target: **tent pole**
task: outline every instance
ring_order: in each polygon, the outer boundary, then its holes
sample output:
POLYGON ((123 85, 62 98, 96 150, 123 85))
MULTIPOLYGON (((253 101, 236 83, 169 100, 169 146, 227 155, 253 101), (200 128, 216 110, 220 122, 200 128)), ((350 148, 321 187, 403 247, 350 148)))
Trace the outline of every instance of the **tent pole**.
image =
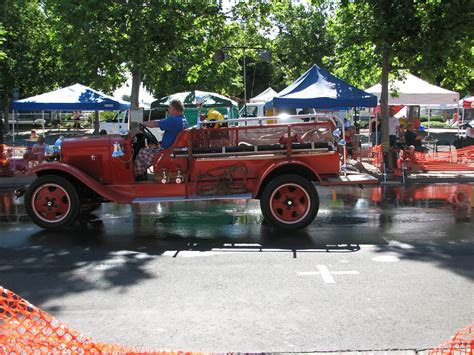
POLYGON ((244 57, 243 61, 244 81, 244 112, 246 112, 247 96, 246 79, 246 56, 245 47, 244 49, 244 57))
MULTIPOLYGON (((463 108, 461 120, 461 125, 462 129, 461 132, 459 133, 463 134, 464 132, 462 131, 464 128, 463 123, 464 125, 464 112, 465 114, 464 107, 464 102, 463 104, 463 108)), ((460 127, 459 124, 459 101, 458 99, 457 108, 458 125, 458 127, 460 127)))
POLYGON ((43 133, 42 131, 43 136, 45 136, 45 124, 44 113, 44 109, 42 112, 42 129, 43 133))
POLYGON ((432 108, 428 107, 428 137, 430 134, 430 123, 431 113, 431 109, 432 108))
POLYGON ((15 110, 12 110, 13 116, 12 132, 12 142, 15 143, 15 110))
POLYGON ((375 146, 377 146, 379 144, 378 139, 378 120, 379 116, 378 118, 379 113, 377 112, 375 115, 375 146))

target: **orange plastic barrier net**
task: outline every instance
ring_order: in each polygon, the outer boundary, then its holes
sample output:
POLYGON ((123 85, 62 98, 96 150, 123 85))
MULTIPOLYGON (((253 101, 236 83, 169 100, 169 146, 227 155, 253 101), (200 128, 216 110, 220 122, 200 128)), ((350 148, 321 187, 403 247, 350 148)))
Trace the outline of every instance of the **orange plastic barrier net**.
POLYGON ((455 149, 444 152, 437 152, 421 153, 415 152, 414 161, 420 166, 423 171, 474 171, 474 146, 469 146, 459 149, 455 149))
MULTIPOLYGON (((426 172, 427 171, 474 171, 474 146, 463 147, 465 148, 456 149, 454 148, 448 151, 437 152, 435 151, 430 151, 427 153, 416 152, 407 150, 401 150, 398 154, 400 162, 398 168, 401 172, 402 166, 400 165, 404 164, 409 172, 422 171, 426 172)), ((383 170, 383 160, 382 145, 372 147, 373 164, 383 170)))
POLYGON ((74 330, 70 329, 50 315, 36 307, 12 292, 0 286, 0 352, 8 353, 12 352, 19 353, 23 353, 80 352, 93 352, 97 353, 104 352, 133 352, 133 349, 121 346, 101 344, 94 343, 91 339, 74 330))
POLYGON ((373 165, 381 169, 384 167, 382 167, 383 163, 383 147, 382 145, 379 145, 372 147, 372 152, 371 156, 373 163, 373 165))
POLYGON ((443 343, 439 346, 430 351, 429 355, 454 354, 468 354, 472 355, 474 351, 474 323, 457 332, 451 339, 443 343))
POLYGON ((90 353, 165 354, 203 354, 186 352, 145 351, 119 345, 95 343, 91 338, 85 336, 79 332, 71 329, 47 313, 7 289, 0 287, 0 354, 20 353, 27 354, 33 353, 38 354, 63 353, 90 353))

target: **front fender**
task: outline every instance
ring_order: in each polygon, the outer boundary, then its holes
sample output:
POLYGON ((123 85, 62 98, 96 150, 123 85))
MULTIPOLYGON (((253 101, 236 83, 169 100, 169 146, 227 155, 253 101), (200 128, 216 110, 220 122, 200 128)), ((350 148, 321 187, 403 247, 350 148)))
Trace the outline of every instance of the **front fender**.
POLYGON ((78 180, 93 191, 108 200, 120 203, 129 203, 133 198, 132 194, 122 191, 118 191, 118 189, 113 189, 107 185, 102 184, 81 170, 70 165, 59 162, 51 162, 40 164, 30 169, 25 173, 28 175, 32 175, 49 174, 53 175, 58 172, 71 176, 78 180))
MULTIPOLYGON (((315 175, 316 179, 320 182, 321 178, 319 174, 307 164, 303 162, 296 160, 286 160, 284 161, 277 162, 269 165, 261 176, 259 180, 253 193, 253 197, 256 197, 258 195, 263 183, 270 174, 277 170, 286 166, 297 166, 301 168, 305 169, 309 172, 315 175)), ((292 173, 290 172, 284 172, 287 173, 292 173)))

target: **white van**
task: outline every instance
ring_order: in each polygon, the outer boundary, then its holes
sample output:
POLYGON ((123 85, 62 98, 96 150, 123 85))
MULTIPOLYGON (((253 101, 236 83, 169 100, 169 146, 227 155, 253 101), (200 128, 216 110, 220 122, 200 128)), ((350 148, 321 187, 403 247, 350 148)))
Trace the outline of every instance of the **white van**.
MULTIPOLYGON (((115 114, 113 118, 102 122, 100 122, 100 126, 99 130, 100 134, 104 135, 109 134, 119 134, 121 130, 129 130, 129 110, 123 110, 125 111, 120 111, 115 114)), ((164 132, 157 128, 149 128, 159 141, 161 141, 164 132)))
POLYGON ((120 111, 115 114, 113 118, 102 122, 100 122, 100 126, 99 130, 100 134, 118 134, 121 129, 129 129, 128 122, 128 110, 120 111))
POLYGON ((239 116, 242 117, 261 117, 265 115, 265 112, 264 107, 265 103, 263 102, 257 102, 253 103, 248 103, 242 107, 239 111, 239 116))

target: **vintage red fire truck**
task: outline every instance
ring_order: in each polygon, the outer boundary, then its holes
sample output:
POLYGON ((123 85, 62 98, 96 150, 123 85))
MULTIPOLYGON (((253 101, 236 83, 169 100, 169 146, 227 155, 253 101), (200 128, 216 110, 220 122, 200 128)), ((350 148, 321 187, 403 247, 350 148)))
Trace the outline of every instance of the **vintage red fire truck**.
POLYGON ((318 214, 319 200, 316 185, 363 184, 374 184, 378 182, 375 178, 364 174, 349 175, 341 174, 341 154, 332 144, 335 121, 317 119, 310 122, 284 124, 246 125, 211 128, 192 128, 182 131, 177 137, 173 145, 157 154, 146 180, 137 180, 134 175, 134 160, 139 150, 146 144, 158 143, 153 134, 145 128, 138 134, 115 135, 69 138, 64 140, 57 160, 41 164, 28 171, 38 177, 25 191, 25 204, 28 215, 39 226, 46 229, 56 229, 70 225, 83 213, 88 213, 106 202, 133 204, 224 199, 259 199, 263 216, 275 227, 286 229, 299 229, 308 226, 318 214))

